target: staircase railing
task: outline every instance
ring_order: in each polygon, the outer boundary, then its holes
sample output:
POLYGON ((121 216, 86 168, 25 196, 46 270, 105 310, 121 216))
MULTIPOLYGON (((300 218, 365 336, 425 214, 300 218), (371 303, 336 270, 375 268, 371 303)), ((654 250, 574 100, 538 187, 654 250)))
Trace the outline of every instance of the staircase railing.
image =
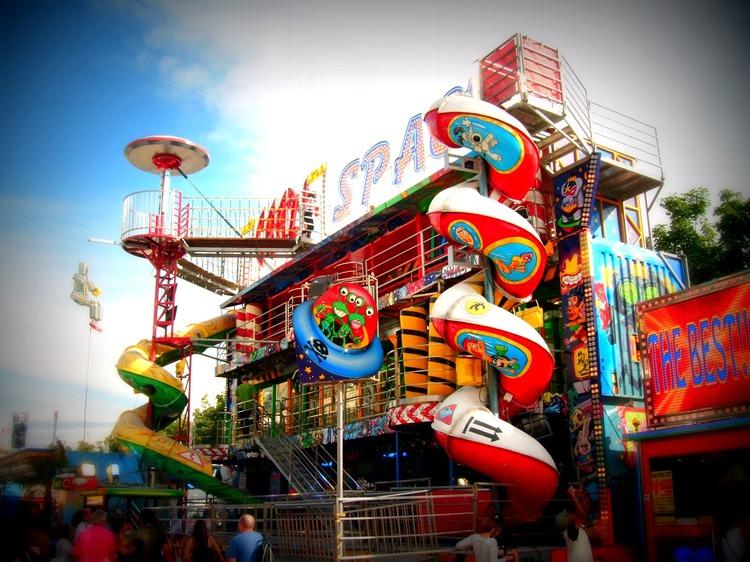
MULTIPOLYGON (((271 413, 255 403, 249 404, 251 412, 248 418, 248 429, 255 442, 299 493, 334 493, 337 469, 335 459, 325 448, 307 449, 301 446, 296 436, 287 435, 276 421, 271 413)), ((344 470, 344 487, 349 490, 360 490, 360 484, 344 470)))

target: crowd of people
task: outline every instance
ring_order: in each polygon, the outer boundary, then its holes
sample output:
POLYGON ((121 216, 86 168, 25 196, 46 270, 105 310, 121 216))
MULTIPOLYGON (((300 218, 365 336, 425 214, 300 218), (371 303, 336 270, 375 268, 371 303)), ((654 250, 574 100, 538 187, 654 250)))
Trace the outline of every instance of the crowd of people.
POLYGON ((15 529, 6 529, 8 535, 4 541, 10 548, 0 556, 0 562, 104 562, 261 562, 260 553, 264 543, 263 535, 255 530, 255 518, 249 514, 242 515, 238 521, 238 533, 226 546, 210 532, 209 525, 203 520, 196 520, 188 537, 171 537, 163 531, 153 510, 145 509, 141 511, 139 525, 135 526, 115 515, 108 515, 104 510, 87 507, 75 513, 70 524, 61 524, 51 533, 45 529, 40 511, 36 506, 32 506, 24 516, 19 518, 15 529))

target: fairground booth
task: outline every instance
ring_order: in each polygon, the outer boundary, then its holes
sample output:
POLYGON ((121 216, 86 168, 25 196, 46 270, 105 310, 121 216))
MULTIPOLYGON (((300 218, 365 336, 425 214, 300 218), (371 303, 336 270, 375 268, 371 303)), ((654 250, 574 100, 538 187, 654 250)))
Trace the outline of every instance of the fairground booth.
POLYGON ((750 305, 750 273, 744 272, 641 303, 637 305, 642 361, 645 372, 646 427, 628 437, 637 444, 638 467, 642 489, 642 509, 648 560, 721 560, 720 538, 750 509, 750 327, 748 316, 750 305))

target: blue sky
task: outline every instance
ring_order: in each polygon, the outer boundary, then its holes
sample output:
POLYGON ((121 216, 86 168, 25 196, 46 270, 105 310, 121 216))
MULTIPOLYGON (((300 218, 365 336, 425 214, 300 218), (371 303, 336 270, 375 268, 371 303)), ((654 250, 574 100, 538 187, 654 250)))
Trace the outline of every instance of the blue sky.
MULTIPOLYGON (((455 85, 465 85, 472 62, 518 31, 558 48, 587 87, 590 98, 658 128, 668 194, 702 184, 716 193, 725 186, 749 193, 745 170, 748 118, 744 110, 750 73, 748 36, 742 26, 741 2, 516 2, 481 0, 460 7, 449 2, 303 2, 87 1, 3 3, 0 14, 2 136, 0 142, 1 297, 4 322, 0 344, 0 428, 8 428, 13 410, 31 414, 30 446, 49 443, 53 411, 60 411, 60 435, 71 444, 80 439, 89 333, 84 310, 70 301, 71 279, 79 261, 89 262, 92 278, 103 290, 104 334, 93 334, 87 412, 90 441, 105 437, 120 411, 144 403, 117 376, 113 366, 124 346, 150 335, 152 266, 113 247, 87 244, 86 237, 118 239, 122 198, 133 191, 157 187, 157 179, 135 169, 123 158, 123 146, 140 135, 174 134, 207 146, 213 162, 191 180, 206 194, 278 195, 284 187, 299 185, 305 174, 323 161, 346 163, 383 138, 399 143, 406 121, 455 85)), ((220 298, 182 282, 178 326, 217 314, 220 298)), ((207 361, 196 364, 196 392, 218 393, 222 386, 212 378, 212 365, 207 361)), ((192 188, 176 179, 174 186, 193 196, 192 188)))

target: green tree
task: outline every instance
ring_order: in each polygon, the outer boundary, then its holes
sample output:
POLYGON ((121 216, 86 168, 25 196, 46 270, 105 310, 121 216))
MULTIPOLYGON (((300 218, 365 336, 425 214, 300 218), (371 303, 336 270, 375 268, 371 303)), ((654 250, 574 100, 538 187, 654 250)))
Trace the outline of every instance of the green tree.
POLYGON ((92 452, 96 450, 96 445, 87 441, 83 440, 79 440, 76 446, 75 451, 82 452, 92 452))
POLYGON ((118 452, 122 449, 111 435, 110 435, 101 440, 94 443, 82 440, 79 440, 76 446, 75 450, 79 452, 118 452))
POLYGON ((725 274, 750 269, 750 197, 743 199, 741 194, 728 190, 722 190, 720 194, 720 203, 713 213, 718 218, 716 226, 720 239, 720 254, 719 267, 725 274))
POLYGON ((713 213, 718 219, 716 225, 712 224, 707 215, 710 205, 710 197, 707 188, 694 188, 683 194, 666 196, 660 204, 670 219, 669 224, 656 225, 653 230, 654 247, 658 250, 683 255, 687 258, 692 283, 697 284, 732 273, 750 268, 750 235, 746 232, 750 219, 750 198, 743 199, 741 194, 730 190, 722 190, 720 197, 720 203, 713 213))
POLYGON ((193 412, 193 418, 192 422, 193 430, 193 439, 196 444, 218 444, 224 440, 225 429, 227 421, 226 405, 225 396, 222 394, 217 394, 215 398, 215 403, 211 406, 207 395, 203 396, 200 403, 200 407, 193 412))
MULTIPOLYGON (((225 442, 225 429, 228 429, 228 415, 226 412, 226 403, 224 394, 219 394, 215 396, 214 404, 210 404, 208 395, 204 395, 201 399, 200 406, 193 411, 191 423, 193 434, 193 440, 195 444, 217 444, 225 442)), ((177 437, 178 422, 176 421, 164 429, 164 433, 175 440, 177 437)))

